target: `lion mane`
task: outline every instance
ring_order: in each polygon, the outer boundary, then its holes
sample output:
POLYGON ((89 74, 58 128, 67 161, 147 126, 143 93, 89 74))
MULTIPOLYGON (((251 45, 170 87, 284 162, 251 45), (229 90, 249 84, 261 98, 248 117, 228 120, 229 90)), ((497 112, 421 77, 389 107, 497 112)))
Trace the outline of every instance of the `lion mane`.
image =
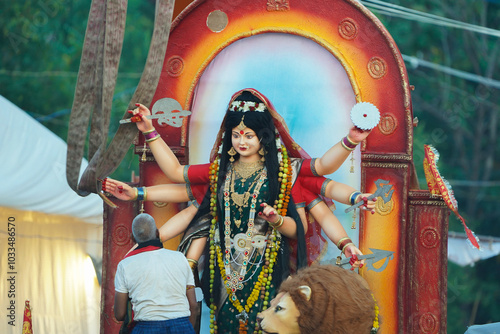
POLYGON ((280 288, 280 292, 288 292, 300 312, 298 322, 301 333, 336 333, 340 334, 349 333, 366 334, 370 333, 375 315, 374 307, 375 303, 367 283, 360 275, 333 265, 314 265, 299 271, 295 275, 283 282, 280 288), (300 292, 299 286, 308 285, 312 290, 309 302, 304 294, 300 292))

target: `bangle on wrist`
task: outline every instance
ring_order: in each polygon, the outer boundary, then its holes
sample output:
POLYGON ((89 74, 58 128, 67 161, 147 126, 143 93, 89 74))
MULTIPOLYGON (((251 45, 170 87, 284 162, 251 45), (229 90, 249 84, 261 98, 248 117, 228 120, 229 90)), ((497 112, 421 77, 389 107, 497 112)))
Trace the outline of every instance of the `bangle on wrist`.
POLYGON ((135 187, 133 188, 134 192, 134 198, 133 196, 132 200, 136 200, 138 197, 138 189, 135 187))
POLYGON ((156 130, 156 129, 153 128, 153 129, 146 132, 143 132, 144 138, 145 136, 145 141, 148 143, 153 141, 159 138, 160 136, 156 130))
POLYGON ((357 197, 361 195, 361 192, 357 191, 353 191, 355 192, 352 192, 349 196, 348 200, 351 205, 357 204, 356 203, 356 201, 357 197))
POLYGON ((358 142, 354 142, 351 138, 350 139, 348 135, 346 136, 345 137, 350 144, 355 147, 359 144, 358 142))
POLYGON ((146 142, 149 143, 150 143, 158 139, 159 137, 160 139, 160 135, 158 133, 156 136, 150 139, 147 139, 146 142))
POLYGON ((279 217, 277 221, 273 223, 269 222, 270 225, 275 229, 277 229, 282 226, 284 222, 284 218, 283 216, 279 216, 279 217))
POLYGON ((342 238, 337 244, 338 249, 342 251, 342 254, 346 245, 351 244, 352 244, 352 240, 350 238, 346 237, 344 238, 342 238))
POLYGON ((348 246, 353 245, 353 246, 355 245, 351 242, 349 243, 348 243, 345 245, 343 247, 341 251, 344 255, 345 254, 345 250, 348 246))
POLYGON ((338 241, 336 245, 337 247, 337 248, 341 249, 340 245, 343 241, 347 240, 351 240, 350 239, 349 237, 345 237, 343 238, 342 238, 338 241))
POLYGON ((341 143, 344 148, 349 151, 354 151, 356 148, 358 144, 359 143, 355 143, 351 140, 350 140, 348 136, 344 136, 346 137, 342 138, 341 143))
POLYGON ((145 201, 146 199, 146 192, 145 187, 139 187, 141 188, 136 188, 137 194, 137 200, 141 201, 145 201))

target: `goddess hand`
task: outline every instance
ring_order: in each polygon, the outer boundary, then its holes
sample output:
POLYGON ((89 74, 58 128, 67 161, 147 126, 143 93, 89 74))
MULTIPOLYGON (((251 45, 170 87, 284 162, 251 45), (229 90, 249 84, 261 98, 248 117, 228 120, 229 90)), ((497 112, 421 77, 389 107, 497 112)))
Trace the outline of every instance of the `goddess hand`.
POLYGON ((258 213, 260 217, 271 223, 276 223, 279 218, 279 214, 278 213, 274 207, 267 204, 267 203, 263 203, 260 205, 263 209, 262 211, 258 213))
POLYGON ((362 141, 370 134, 371 130, 367 130, 367 131, 361 129, 355 126, 353 126, 350 130, 348 135, 350 139, 354 142, 359 143, 362 141))
POLYGON ((358 196, 358 200, 355 202, 357 203, 361 201, 364 201, 364 204, 362 206, 363 209, 367 211, 371 211, 372 215, 373 214, 375 213, 375 209, 376 199, 369 200, 368 197, 372 195, 371 193, 365 193, 358 196))
POLYGON ((352 244, 348 245, 344 251, 344 255, 348 258, 350 258, 351 270, 353 270, 356 268, 362 268, 364 264, 365 260, 361 260, 361 261, 356 257, 359 255, 363 255, 363 254, 357 247, 352 244))
POLYGON ((136 194, 133 188, 128 185, 127 184, 110 178, 105 178, 102 183, 102 190, 106 192, 110 193, 117 198, 124 201, 130 201, 135 199, 136 194))
POLYGON ((151 111, 145 106, 143 104, 137 103, 136 106, 138 107, 133 110, 131 110, 127 111, 133 115, 133 117, 139 117, 133 122, 136 123, 138 129, 142 132, 150 131, 150 130, 154 129, 153 125, 151 120, 141 116, 147 116, 151 115, 151 111))

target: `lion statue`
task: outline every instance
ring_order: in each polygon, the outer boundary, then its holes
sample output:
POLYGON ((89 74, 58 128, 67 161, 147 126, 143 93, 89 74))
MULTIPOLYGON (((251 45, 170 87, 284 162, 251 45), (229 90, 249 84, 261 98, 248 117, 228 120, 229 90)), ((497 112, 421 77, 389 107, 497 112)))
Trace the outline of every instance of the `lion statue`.
POLYGON ((306 334, 314 333, 321 334, 340 333, 370 334, 375 316, 375 302, 367 283, 360 275, 333 265, 313 265, 300 271, 295 275, 283 282, 276 297, 272 300, 269 308, 258 315, 260 327, 264 333, 289 334, 301 333, 306 334))

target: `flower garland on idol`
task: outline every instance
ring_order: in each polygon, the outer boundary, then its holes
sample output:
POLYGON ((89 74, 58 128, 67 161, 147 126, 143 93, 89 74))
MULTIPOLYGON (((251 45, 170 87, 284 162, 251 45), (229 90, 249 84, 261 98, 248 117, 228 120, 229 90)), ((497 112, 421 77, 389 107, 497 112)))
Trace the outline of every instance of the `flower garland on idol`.
MULTIPOLYGON (((265 167, 259 176, 258 183, 253 192, 248 223, 248 228, 246 233, 247 241, 241 268, 239 272, 233 271, 230 265, 231 258, 230 227, 231 223, 230 212, 228 177, 224 186, 224 232, 225 254, 221 251, 221 246, 215 242, 215 236, 217 232, 217 185, 222 143, 219 149, 219 156, 210 164, 210 189, 211 193, 210 204, 210 210, 212 217, 209 235, 210 244, 209 249, 210 258, 209 262, 210 276, 210 292, 213 291, 215 275, 216 260, 230 301, 239 313, 240 324, 239 333, 247 333, 248 314, 258 299, 263 300, 263 310, 267 309, 269 302, 269 289, 271 285, 273 270, 281 243, 281 236, 277 229, 270 228, 266 242, 265 258, 264 265, 252 290, 244 306, 239 300, 236 295, 237 290, 243 289, 243 282, 246 272, 251 246, 256 208, 256 203, 259 192, 267 176, 265 167)), ((282 144, 278 133, 276 130, 276 144, 278 148, 278 158, 280 165, 278 179, 280 186, 279 196, 274 206, 280 216, 286 216, 292 185, 291 179, 292 175, 286 148, 282 144)), ((215 321, 216 306, 212 296, 210 302, 210 333, 217 333, 217 325, 215 321)), ((256 331, 259 325, 256 324, 256 331)))

